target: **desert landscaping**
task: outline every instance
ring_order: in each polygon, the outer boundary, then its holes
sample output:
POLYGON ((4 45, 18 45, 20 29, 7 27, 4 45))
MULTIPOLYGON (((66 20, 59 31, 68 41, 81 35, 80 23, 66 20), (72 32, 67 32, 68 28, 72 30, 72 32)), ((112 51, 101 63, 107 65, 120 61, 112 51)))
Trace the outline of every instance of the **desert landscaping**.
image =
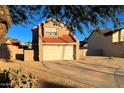
MULTIPOLYGON (((18 60, 14 60, 10 62, 6 62, 1 60, 0 65, 1 71, 5 70, 13 69, 17 69, 15 70, 21 69, 22 71, 22 73, 31 73, 33 77, 34 76, 37 83, 36 82, 36 86, 31 86, 34 87, 72 87, 83 88, 90 87, 88 88, 99 87, 123 87, 124 85, 122 81, 124 80, 124 74, 123 76, 124 70, 123 71, 124 66, 123 65, 124 59, 112 57, 113 58, 105 57, 84 57, 79 61, 47 61, 42 63, 36 62, 30 62, 28 61, 26 62, 18 60)), ((17 86, 15 87, 19 87, 21 86, 17 86)))
MULTIPOLYGON (((70 79, 65 76, 61 75, 58 73, 54 72, 49 69, 48 69, 40 63, 36 62, 37 63, 31 62, 23 62, 16 60, 15 61, 9 62, 10 63, 3 61, 1 61, 0 64, 1 71, 5 70, 14 69, 19 70, 17 69, 22 69, 22 72, 25 73, 30 73, 37 78, 38 82, 38 86, 33 86, 36 87, 49 87, 47 88, 56 87, 92 87, 92 86, 85 84, 83 84, 74 80, 70 79)), ((19 85, 18 87, 20 87, 19 85)))

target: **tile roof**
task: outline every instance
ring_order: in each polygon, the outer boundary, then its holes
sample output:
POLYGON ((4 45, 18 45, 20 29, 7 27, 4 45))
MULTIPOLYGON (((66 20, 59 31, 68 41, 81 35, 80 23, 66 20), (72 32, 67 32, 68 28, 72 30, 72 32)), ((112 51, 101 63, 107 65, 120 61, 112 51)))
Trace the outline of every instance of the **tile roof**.
POLYGON ((20 42, 16 39, 8 38, 9 37, 5 37, 1 39, 0 40, 0 44, 13 44, 13 45, 18 43, 20 42), (9 42, 8 43, 8 41, 9 41, 9 42))
POLYGON ((70 35, 64 35, 61 37, 43 37, 42 41, 43 39, 43 43, 75 43, 76 42, 74 38, 70 35))
POLYGON ((119 28, 119 29, 109 31, 109 32, 103 34, 106 36, 112 35, 114 33, 122 30, 123 29, 124 29, 124 28, 119 28))
POLYGON ((111 31, 109 30, 100 30, 100 33, 105 34, 111 31))
POLYGON ((111 35, 116 32, 120 31, 120 30, 124 29, 124 28, 118 28, 120 29, 112 30, 101 30, 100 32, 104 35, 106 36, 111 35))

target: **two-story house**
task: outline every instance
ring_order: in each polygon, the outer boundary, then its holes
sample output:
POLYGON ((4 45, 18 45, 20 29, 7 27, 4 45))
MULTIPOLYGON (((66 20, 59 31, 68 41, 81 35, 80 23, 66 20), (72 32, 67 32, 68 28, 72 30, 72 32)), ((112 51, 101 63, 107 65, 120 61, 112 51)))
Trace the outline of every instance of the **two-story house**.
POLYGON ((93 32, 90 36, 87 41, 88 43, 88 48, 87 55, 92 56, 111 56, 120 57, 124 57, 124 28, 120 28, 122 29, 118 29, 113 31, 106 30, 102 31, 99 32, 101 33, 95 32, 93 32))
POLYGON ((36 26, 32 29, 33 37, 32 43, 32 47, 34 51, 34 60, 40 60, 38 61, 49 60, 78 60, 79 58, 79 42, 75 36, 67 29, 65 24, 63 24, 65 23, 57 20, 59 19, 56 19, 50 18, 36 26))

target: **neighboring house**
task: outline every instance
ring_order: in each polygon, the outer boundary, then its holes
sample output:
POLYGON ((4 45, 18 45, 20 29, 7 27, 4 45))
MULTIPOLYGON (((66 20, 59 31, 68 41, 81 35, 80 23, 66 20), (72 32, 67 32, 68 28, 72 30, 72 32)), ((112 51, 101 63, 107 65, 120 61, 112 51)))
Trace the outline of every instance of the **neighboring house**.
POLYGON ((7 38, 9 37, 5 37, 1 39, 0 40, 0 46, 1 44, 12 45, 19 45, 19 41, 17 39, 7 38))
POLYGON ((88 50, 86 55, 93 56, 111 56, 120 57, 124 57, 124 28, 120 28, 122 29, 118 29, 114 31, 107 31, 109 30, 100 31, 100 33, 98 32, 93 32, 89 37, 87 41, 88 43, 88 50))
POLYGON ((48 19, 44 22, 43 22, 37 26, 36 26, 32 29, 33 35, 32 45, 34 52, 34 59, 37 60, 41 61, 44 60, 78 60, 79 58, 79 42, 73 34, 67 29, 65 24, 63 22, 59 21, 56 19, 51 18, 49 19, 48 19))
POLYGON ((1 39, 0 40, 0 60, 3 59, 7 61, 7 62, 11 60, 15 60, 18 53, 19 55, 20 53, 23 54, 23 50, 21 50, 17 47, 21 44, 20 43, 17 39, 7 38, 9 37, 5 37, 1 39))

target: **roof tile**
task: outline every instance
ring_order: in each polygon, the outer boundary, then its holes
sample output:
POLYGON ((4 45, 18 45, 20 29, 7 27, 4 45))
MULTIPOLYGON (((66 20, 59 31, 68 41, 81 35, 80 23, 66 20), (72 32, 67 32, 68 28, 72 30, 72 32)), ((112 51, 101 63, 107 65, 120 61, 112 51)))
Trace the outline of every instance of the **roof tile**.
POLYGON ((75 43, 76 42, 74 38, 70 35, 64 35, 61 37, 43 37, 42 41, 43 39, 43 43, 75 43))

